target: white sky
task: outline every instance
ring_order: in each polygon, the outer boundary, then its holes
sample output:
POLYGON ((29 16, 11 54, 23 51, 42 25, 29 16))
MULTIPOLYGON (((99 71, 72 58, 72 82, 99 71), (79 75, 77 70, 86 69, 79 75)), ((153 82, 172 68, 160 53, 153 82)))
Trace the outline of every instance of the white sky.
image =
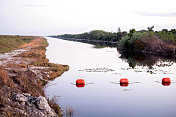
POLYGON ((0 0, 0 34, 8 34, 31 35, 47 35, 69 33, 79 33, 86 32, 97 29, 108 31, 117 31, 118 27, 120 27, 122 31, 126 30, 127 31, 132 28, 136 28, 138 30, 145 29, 149 26, 155 26, 154 30, 160 30, 164 28, 170 29, 172 28, 176 28, 176 0, 0 0))

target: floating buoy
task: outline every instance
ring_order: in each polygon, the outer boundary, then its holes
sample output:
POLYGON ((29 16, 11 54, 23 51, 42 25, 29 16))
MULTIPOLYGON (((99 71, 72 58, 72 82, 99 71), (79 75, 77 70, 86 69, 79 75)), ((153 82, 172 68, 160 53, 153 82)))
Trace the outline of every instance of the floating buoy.
POLYGON ((171 79, 169 78, 163 78, 162 81, 162 83, 171 83, 171 79))
POLYGON ((85 81, 82 79, 77 79, 76 82, 76 86, 79 87, 84 87, 85 85, 85 81))
POLYGON ((120 86, 122 87, 126 87, 130 84, 128 83, 120 83, 120 86))
POLYGON ((82 79, 77 79, 76 82, 76 86, 79 87, 84 87, 85 85, 85 81, 82 79))
POLYGON ((162 85, 165 86, 169 86, 171 83, 171 79, 169 78, 163 78, 162 81, 162 85))
POLYGON ((85 81, 82 79, 77 79, 76 82, 76 84, 85 84, 85 81))
POLYGON ((129 80, 127 78, 124 78, 120 79, 120 86, 125 87, 127 87, 129 84, 129 80))
POLYGON ((162 85, 164 86, 168 86, 172 83, 170 82, 162 82, 162 85))
POLYGON ((86 85, 84 84, 76 84, 76 85, 78 88, 83 87, 86 85))
POLYGON ((120 83, 123 84, 128 84, 129 82, 130 81, 126 78, 122 78, 121 80, 120 78, 120 83))

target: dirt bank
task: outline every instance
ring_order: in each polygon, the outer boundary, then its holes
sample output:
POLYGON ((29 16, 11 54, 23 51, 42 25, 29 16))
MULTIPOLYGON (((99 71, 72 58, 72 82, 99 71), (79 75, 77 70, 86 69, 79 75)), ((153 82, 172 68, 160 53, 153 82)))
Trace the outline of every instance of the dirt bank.
MULTIPOLYGON (((30 42, 21 44, 19 45, 17 50, 12 52, 0 54, 0 110, 0 117, 3 116, 8 117, 17 116, 15 117, 24 116, 31 117, 36 116, 41 116, 39 117, 46 116, 57 116, 57 115, 61 116, 63 114, 61 114, 59 106, 55 104, 53 100, 49 101, 50 100, 46 101, 44 93, 44 87, 48 80, 52 80, 57 77, 61 75, 63 72, 68 70, 70 68, 66 65, 65 65, 49 63, 48 60, 45 55, 46 49, 45 49, 48 45, 48 44, 45 38, 41 37, 31 37, 33 38, 30 42), (52 107, 53 109, 49 108, 52 107), (55 111, 52 110, 54 109, 55 111)), ((5 37, 8 38, 8 36, 5 37)))

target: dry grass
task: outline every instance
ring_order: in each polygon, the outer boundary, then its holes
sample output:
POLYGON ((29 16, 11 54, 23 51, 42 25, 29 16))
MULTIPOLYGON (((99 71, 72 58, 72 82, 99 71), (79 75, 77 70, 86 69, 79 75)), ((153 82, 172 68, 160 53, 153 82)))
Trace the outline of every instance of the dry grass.
MULTIPOLYGON (((29 93, 33 96, 40 96, 40 95, 44 96, 44 85, 46 85, 47 81, 48 80, 52 80, 57 77, 61 75, 63 72, 68 70, 70 68, 66 65, 65 65, 49 63, 49 61, 46 57, 45 53, 46 51, 45 47, 48 46, 47 40, 42 37, 34 37, 36 38, 32 40, 27 43, 23 43, 17 48, 22 48, 28 50, 12 58, 13 61, 10 61, 6 63, 4 67, 0 67, 0 95, 1 93, 0 97, 0 115, 4 115, 8 117, 23 116, 22 114, 15 111, 15 114, 13 111, 16 106, 13 101, 8 101, 8 98, 11 98, 13 92, 18 93, 29 93), (27 64, 31 67, 39 66, 40 67, 45 67, 45 69, 41 69, 39 70, 43 78, 42 80, 37 74, 32 71, 27 70, 27 64), (6 86, 10 87, 5 90, 2 90, 2 86, 3 88, 5 86, 6 86), (46 73, 47 72, 50 77, 49 79, 46 73), (10 108, 6 107, 9 106, 10 108)), ((55 99, 53 99, 49 101, 50 105, 56 112, 60 116, 62 116, 60 109, 56 102, 55 104, 55 99)), ((5 36, 6 39, 9 36, 5 36)))
POLYGON ((48 103, 53 110, 54 108, 54 110, 57 114, 59 117, 62 117, 63 115, 61 112, 61 108, 59 107, 57 103, 58 99, 57 97, 53 97, 53 98, 49 100, 48 98, 48 103))
POLYGON ((0 69, 0 84, 1 88, 3 86, 8 86, 13 88, 14 86, 12 80, 9 78, 8 73, 4 68, 4 67, 1 66, 0 69))
POLYGON ((11 101, 11 100, 13 92, 13 91, 17 90, 15 88, 15 86, 13 81, 8 75, 7 69, 6 71, 5 68, 1 66, 0 69, 0 115, 4 115, 6 117, 14 117, 25 116, 23 115, 22 114, 17 112, 15 114, 13 109, 15 108, 16 105, 11 101))
POLYGON ((173 56, 175 53, 175 47, 168 44, 164 42, 160 39, 158 37, 152 36, 154 37, 146 37, 140 40, 144 43, 145 47, 144 50, 150 52, 152 52, 152 54, 167 56, 173 56))
MULTIPOLYGON (((45 77, 46 79, 46 80, 53 79, 61 75, 63 72, 68 70, 69 68, 69 66, 67 65, 63 65, 59 64, 49 63, 49 61, 46 57, 45 53, 46 51, 45 47, 48 46, 47 41, 46 43, 46 39, 45 39, 41 37, 38 39, 34 40, 30 43, 25 44, 19 47, 31 48, 30 51, 28 51, 24 52, 17 56, 20 57, 24 60, 28 60, 30 59, 29 65, 34 66, 44 67, 48 67, 49 68, 48 71, 50 71, 49 76, 52 77, 48 79, 49 78, 45 77)), ((44 85, 46 83, 42 81, 44 85)))
POLYGON ((162 40, 155 36, 149 37, 145 36, 147 37, 141 39, 142 42, 149 45, 154 46, 159 45, 163 45, 164 43, 162 40))
POLYGON ((18 49, 20 45, 31 42, 34 38, 37 38, 33 36, 14 36, 4 35, 0 35, 0 53, 10 52, 11 51, 15 49, 18 49))
POLYGON ((58 77, 62 75, 63 72, 64 74, 64 72, 69 70, 69 66, 67 65, 61 65, 57 67, 51 67, 51 70, 54 71, 49 74, 52 79, 55 79, 53 78, 58 77))

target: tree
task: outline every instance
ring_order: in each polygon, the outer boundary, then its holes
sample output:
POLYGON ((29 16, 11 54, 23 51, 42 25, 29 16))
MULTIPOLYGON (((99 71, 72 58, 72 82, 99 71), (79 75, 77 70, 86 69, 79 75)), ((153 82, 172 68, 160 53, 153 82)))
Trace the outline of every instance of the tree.
POLYGON ((123 35, 121 31, 120 27, 118 27, 117 34, 117 40, 120 40, 121 39, 123 35))
POLYGON ((176 34, 176 29, 171 29, 170 33, 171 32, 174 34, 176 34))
POLYGON ((154 26, 150 26, 152 27, 148 27, 148 31, 149 31, 153 32, 154 26))
POLYGON ((168 30, 167 29, 163 29, 162 32, 166 32, 167 34, 168 30))
POLYGON ((130 39, 136 31, 135 29, 130 29, 129 33, 130 39))
POLYGON ((151 37, 154 35, 154 31, 153 30, 154 26, 150 26, 152 27, 148 27, 148 36, 151 37))
POLYGON ((120 33, 121 33, 121 30, 119 26, 117 32, 120 33))

